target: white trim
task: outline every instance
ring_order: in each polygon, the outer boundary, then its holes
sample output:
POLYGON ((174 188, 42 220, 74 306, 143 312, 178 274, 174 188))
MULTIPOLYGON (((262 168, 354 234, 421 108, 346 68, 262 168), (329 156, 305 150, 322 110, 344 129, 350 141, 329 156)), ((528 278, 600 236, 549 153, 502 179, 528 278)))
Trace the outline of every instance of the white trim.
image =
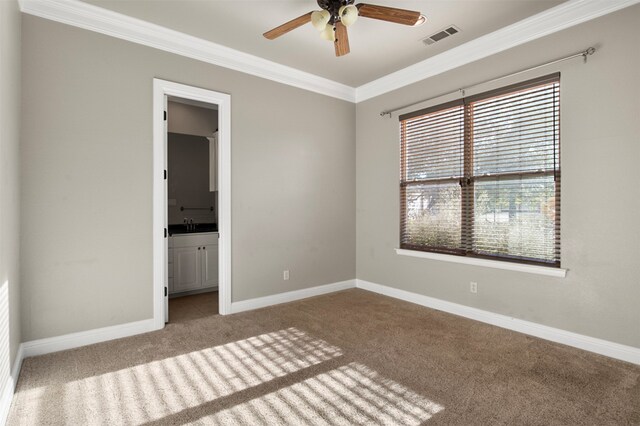
POLYGON ((569 0, 557 6, 444 52, 405 68, 360 86, 356 90, 356 103, 364 101, 383 94, 434 76, 523 44, 638 3, 640 0, 621 0, 613 1, 591 0, 569 0))
POLYGON ((419 251, 395 248, 396 254, 400 255, 450 262, 505 270, 516 271, 548 276, 564 278, 567 272, 566 269, 524 264, 494 260, 451 255, 447 254, 419 251))
POLYGON ((232 195, 231 176, 231 99, 227 94, 226 97, 221 98, 218 103, 218 151, 217 162, 218 176, 217 180, 218 186, 218 215, 219 237, 219 283, 218 287, 219 297, 219 311, 221 315, 231 314, 232 288, 232 249, 231 244, 232 230, 231 199, 232 195))
POLYGON ((569 0, 557 6, 420 62, 355 88, 309 73, 157 25, 77 0, 19 0, 21 12, 74 26, 234 70, 347 101, 358 103, 383 94, 445 72, 525 43, 638 3, 640 0, 621 0, 613 1, 591 0, 569 0))
POLYGON ((325 95, 352 102, 355 100, 355 91, 352 87, 309 73, 211 42, 135 18, 77 0, 20 0, 20 9, 24 13, 85 29, 212 64, 325 95))
POLYGON ((231 308, 232 313, 237 313, 266 307, 270 306, 294 301, 311 297, 339 291, 356 287, 356 279, 323 285, 267 296, 232 303, 231 308))
POLYGON ((139 321, 101 328, 41 339, 26 342, 22 343, 24 358, 70 349, 111 340, 131 336, 156 330, 155 324, 153 318, 139 321))
POLYGON ((640 348, 620 344, 559 329, 499 314, 422 295, 358 279, 356 284, 357 288, 362 289, 449 313, 533 336, 554 342, 574 347, 628 362, 640 365, 640 348))
POLYGON ((13 397, 24 358, 23 344, 20 344, 18 348, 12 369, 1 395, 0 400, 0 425, 5 425, 8 417, 13 397))
POLYGON ((12 376, 16 384, 21 370, 23 359, 25 358, 24 351, 24 344, 20 342, 12 370, 12 376))
POLYGON ((223 315, 231 313, 232 280, 231 275, 231 97, 227 94, 154 78, 153 83, 153 219, 152 232, 153 236, 154 318, 156 329, 164 328, 164 288, 166 284, 166 266, 167 262, 163 230, 166 226, 167 199, 164 192, 165 186, 164 173, 166 158, 165 125, 163 116, 166 97, 171 96, 218 105, 218 154, 219 239, 219 313, 223 315))
MULTIPOLYGON (((14 375, 18 372, 23 358, 60 351, 148 332, 157 330, 155 318, 139 321, 79 332, 53 337, 24 342, 20 346, 14 369, 14 375)), ((230 313, 236 313, 303 299, 356 287, 356 279, 344 281, 268 296, 233 303, 230 307, 230 313)))

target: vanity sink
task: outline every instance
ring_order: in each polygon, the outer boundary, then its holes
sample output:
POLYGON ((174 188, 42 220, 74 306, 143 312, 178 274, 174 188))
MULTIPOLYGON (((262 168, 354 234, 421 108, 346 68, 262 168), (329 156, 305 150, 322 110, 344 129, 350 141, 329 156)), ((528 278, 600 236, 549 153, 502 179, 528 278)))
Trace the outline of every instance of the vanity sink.
POLYGON ((182 224, 169 225, 168 229, 169 235, 186 234, 199 233, 218 232, 218 228, 216 223, 203 223, 199 224, 194 224, 189 226, 182 224))

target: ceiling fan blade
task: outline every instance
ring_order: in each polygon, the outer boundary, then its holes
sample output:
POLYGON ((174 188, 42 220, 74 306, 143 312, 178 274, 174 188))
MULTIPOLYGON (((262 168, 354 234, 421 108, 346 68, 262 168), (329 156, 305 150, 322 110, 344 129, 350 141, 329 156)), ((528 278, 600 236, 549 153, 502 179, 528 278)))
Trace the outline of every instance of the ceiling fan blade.
POLYGON ((416 24, 421 16, 421 12, 382 6, 361 3, 357 5, 359 16, 401 24, 412 26, 416 24))
POLYGON ((345 55, 349 53, 350 51, 347 29, 345 25, 338 21, 335 25, 335 40, 334 44, 335 46, 335 53, 337 57, 345 55))
POLYGON ((263 36, 268 39, 272 40, 285 34, 290 31, 295 29, 311 21, 311 16, 312 12, 308 13, 283 24, 271 30, 264 33, 263 36))

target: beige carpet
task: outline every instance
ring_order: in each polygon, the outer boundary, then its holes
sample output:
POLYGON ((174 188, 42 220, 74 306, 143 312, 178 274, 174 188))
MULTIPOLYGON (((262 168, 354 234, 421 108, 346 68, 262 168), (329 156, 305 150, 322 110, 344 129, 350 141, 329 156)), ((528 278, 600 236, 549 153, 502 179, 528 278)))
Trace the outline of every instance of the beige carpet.
POLYGON ((188 299, 175 303, 174 321, 165 330, 25 360, 8 421, 9 425, 86 424, 114 425, 127 424, 156 425, 208 424, 233 425, 285 424, 296 425, 421 425, 619 425, 640 424, 640 367, 356 289, 226 317, 207 314, 204 303, 189 311, 188 299))

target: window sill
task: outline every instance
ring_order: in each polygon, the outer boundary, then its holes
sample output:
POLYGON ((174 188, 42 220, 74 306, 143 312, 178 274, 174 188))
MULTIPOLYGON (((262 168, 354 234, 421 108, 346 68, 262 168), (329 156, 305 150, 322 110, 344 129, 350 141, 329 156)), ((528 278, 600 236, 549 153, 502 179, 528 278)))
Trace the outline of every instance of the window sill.
POLYGON ((450 262, 477 266, 481 266, 499 269, 523 272, 562 278, 566 276, 567 270, 565 269, 541 266, 516 263, 485 259, 458 256, 446 254, 402 249, 396 248, 395 250, 398 255, 409 256, 450 262))

